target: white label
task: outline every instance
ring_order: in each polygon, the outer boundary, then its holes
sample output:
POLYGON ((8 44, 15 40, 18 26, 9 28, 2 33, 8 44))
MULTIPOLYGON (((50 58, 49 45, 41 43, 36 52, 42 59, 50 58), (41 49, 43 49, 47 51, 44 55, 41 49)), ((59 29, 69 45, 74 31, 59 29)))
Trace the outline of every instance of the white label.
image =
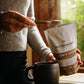
POLYGON ((67 66, 72 65, 77 62, 77 55, 74 55, 76 56, 66 59, 62 60, 58 60, 60 66, 63 67, 67 66))

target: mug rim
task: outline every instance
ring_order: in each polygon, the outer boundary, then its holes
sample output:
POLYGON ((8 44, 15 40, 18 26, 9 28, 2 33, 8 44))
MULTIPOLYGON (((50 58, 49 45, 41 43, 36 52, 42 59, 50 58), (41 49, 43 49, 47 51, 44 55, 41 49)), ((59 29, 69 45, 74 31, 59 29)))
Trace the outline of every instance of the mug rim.
POLYGON ((35 65, 40 64, 59 64, 56 62, 36 62, 35 65))

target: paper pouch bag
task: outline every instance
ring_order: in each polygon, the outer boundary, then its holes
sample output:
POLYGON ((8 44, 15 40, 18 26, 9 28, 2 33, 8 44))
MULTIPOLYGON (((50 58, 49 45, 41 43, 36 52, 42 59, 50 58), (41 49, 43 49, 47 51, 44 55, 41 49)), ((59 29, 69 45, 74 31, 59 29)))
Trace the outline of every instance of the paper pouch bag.
POLYGON ((73 74, 77 72, 79 67, 77 59, 76 51, 77 45, 77 37, 76 24, 74 23, 71 23, 67 24, 61 25, 57 27, 53 27, 46 30, 44 32, 47 42, 54 55, 58 61, 58 62, 60 66, 60 68, 61 74, 68 75, 73 74))

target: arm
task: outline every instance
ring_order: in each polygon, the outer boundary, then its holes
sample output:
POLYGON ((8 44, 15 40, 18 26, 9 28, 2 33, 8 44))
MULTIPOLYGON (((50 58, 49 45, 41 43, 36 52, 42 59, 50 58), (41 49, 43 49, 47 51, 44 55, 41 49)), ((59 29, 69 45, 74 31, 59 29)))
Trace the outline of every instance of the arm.
POLYGON ((49 55, 47 54, 51 52, 50 48, 47 47, 42 38, 36 26, 32 27, 30 27, 28 33, 28 42, 29 44, 32 48, 38 55, 39 56, 44 60, 46 60, 46 56, 49 55))
MULTIPOLYGON (((54 54, 50 54, 51 52, 50 48, 47 47, 42 38, 40 34, 38 28, 37 30, 37 26, 31 26, 27 29, 29 30, 28 33, 28 43, 32 48, 38 55, 39 56, 41 57, 39 58, 43 58, 41 59, 46 60, 46 58, 49 54, 49 58, 51 55, 53 60, 53 57, 54 59, 55 60, 54 56, 52 55, 54 54)), ((31 0, 30 6, 28 12, 28 17, 30 17, 34 20, 35 20, 34 13, 34 5, 33 0, 31 0)))

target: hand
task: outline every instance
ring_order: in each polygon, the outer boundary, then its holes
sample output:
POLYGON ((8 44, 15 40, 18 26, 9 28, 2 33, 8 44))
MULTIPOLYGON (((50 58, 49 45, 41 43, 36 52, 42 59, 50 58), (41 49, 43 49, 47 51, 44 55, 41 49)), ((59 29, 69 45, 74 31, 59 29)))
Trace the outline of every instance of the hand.
POLYGON ((34 22, 29 18, 24 16, 17 12, 13 11, 8 11, 10 12, 4 12, 1 17, 2 26, 2 30, 3 29, 9 32, 17 32, 23 29, 24 28, 31 26, 35 26, 36 25, 35 22, 34 22))
POLYGON ((81 52, 77 49, 76 51, 77 53, 77 58, 79 65, 83 65, 83 63, 80 58, 80 56, 81 52))
POLYGON ((56 58, 54 57, 53 53, 49 53, 46 58, 46 61, 49 62, 57 62, 56 58))

